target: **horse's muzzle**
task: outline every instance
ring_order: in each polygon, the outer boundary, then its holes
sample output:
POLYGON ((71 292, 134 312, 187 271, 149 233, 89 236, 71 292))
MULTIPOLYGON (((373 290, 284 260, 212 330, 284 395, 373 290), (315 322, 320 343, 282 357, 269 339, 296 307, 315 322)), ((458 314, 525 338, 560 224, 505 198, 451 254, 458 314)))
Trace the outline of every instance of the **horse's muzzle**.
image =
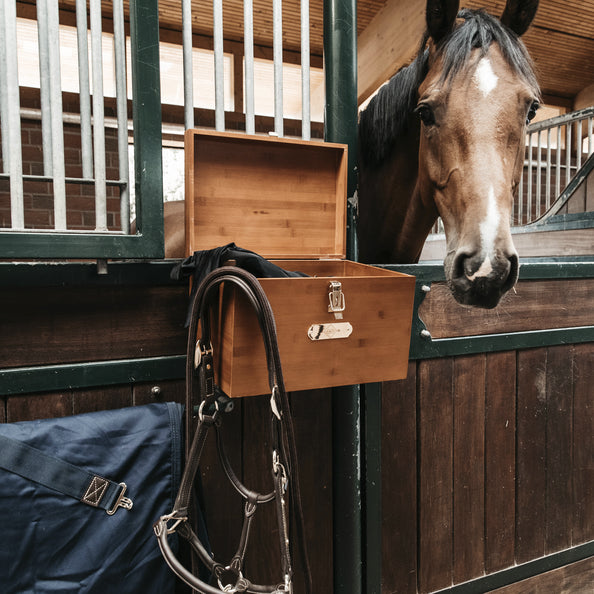
POLYGON ((459 250, 450 256, 446 257, 444 264, 446 279, 453 296, 461 304, 490 309, 496 307, 504 294, 515 285, 518 277, 519 264, 517 254, 506 255, 502 254, 484 258, 477 254, 470 254, 459 250))

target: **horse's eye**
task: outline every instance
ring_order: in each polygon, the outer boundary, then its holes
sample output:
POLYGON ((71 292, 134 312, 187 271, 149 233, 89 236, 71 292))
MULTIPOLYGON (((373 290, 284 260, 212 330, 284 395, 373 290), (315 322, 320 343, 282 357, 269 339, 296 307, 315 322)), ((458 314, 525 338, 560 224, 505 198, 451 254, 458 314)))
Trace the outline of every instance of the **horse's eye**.
POLYGON ((530 107, 527 115, 526 122, 528 124, 533 120, 536 115, 536 111, 540 108, 540 105, 538 101, 534 101, 531 105, 530 107))
POLYGON ((426 104, 420 104, 415 110, 415 112, 419 117, 425 126, 430 126, 435 124, 435 117, 433 112, 430 106, 426 104))

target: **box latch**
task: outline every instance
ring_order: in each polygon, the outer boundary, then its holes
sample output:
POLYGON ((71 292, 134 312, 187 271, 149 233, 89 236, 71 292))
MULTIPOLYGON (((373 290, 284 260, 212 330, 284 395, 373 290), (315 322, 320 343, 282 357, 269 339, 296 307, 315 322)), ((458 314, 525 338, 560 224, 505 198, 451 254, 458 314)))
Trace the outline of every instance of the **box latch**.
POLYGON ((343 319, 342 313, 345 309, 345 297, 342 291, 342 284, 338 281, 330 281, 329 288, 329 300, 328 313, 334 313, 336 319, 343 319))

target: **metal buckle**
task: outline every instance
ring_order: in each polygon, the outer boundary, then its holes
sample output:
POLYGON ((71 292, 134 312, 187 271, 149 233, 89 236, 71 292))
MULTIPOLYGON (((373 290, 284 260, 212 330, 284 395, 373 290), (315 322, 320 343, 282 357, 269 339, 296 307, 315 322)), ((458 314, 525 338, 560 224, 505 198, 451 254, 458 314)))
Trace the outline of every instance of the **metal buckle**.
POLYGON ((209 343, 209 348, 203 348, 200 340, 197 340, 195 348, 194 363, 194 367, 197 368, 201 363, 202 357, 205 355, 212 355, 213 351, 212 342, 209 343))
POLYGON ((127 497, 123 497, 127 489, 127 485, 124 483, 119 483, 121 490, 116 501, 111 509, 105 511, 109 515, 114 515, 119 507, 129 510, 131 510, 133 506, 133 501, 127 497))

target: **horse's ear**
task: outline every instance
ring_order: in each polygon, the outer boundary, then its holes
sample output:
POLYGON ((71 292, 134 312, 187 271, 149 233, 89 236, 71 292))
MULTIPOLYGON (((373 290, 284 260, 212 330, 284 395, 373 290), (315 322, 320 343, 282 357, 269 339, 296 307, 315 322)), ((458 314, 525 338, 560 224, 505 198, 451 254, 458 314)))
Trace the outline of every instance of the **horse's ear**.
POLYGON ((427 0, 426 15, 427 29, 432 39, 437 43, 452 31, 459 8, 459 0, 427 0))
POLYGON ((539 0, 507 0, 505 9, 501 18, 501 22, 513 31, 519 36, 524 34, 532 22, 538 8, 539 0))

